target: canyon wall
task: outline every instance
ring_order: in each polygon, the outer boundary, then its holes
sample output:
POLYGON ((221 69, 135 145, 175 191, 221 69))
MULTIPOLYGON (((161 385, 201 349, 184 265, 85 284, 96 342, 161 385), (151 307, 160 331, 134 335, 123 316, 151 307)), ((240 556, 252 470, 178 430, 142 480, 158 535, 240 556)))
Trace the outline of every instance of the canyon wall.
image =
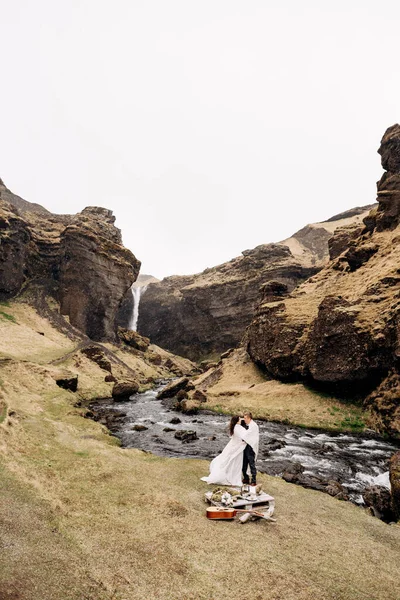
POLYGON ((378 183, 378 205, 365 217, 361 227, 339 229, 330 242, 330 261, 320 272, 298 287, 287 297, 283 299, 277 295, 266 298, 259 304, 256 314, 247 332, 247 348, 251 358, 273 377, 284 381, 303 380, 327 390, 350 397, 359 396, 372 411, 376 428, 394 435, 400 434, 400 378, 399 369, 400 345, 399 315, 400 299, 400 125, 394 125, 385 132, 379 150, 385 172, 378 183))
POLYGON ((13 194, 0 179, 0 300, 7 300, 35 285, 40 286, 53 295, 60 304, 61 313, 69 317, 69 322, 95 340, 114 340, 116 334, 118 313, 123 298, 139 274, 140 262, 123 246, 120 231, 114 224, 115 218, 110 210, 89 206, 76 215, 54 215, 36 203, 32 204, 13 194))
POLYGON ((169 277, 158 283, 151 283, 141 298, 137 331, 151 339, 153 343, 193 360, 218 354, 239 344, 261 298, 277 293, 283 296, 290 292, 300 283, 319 271, 328 258, 328 242, 336 228, 345 226, 357 227, 371 207, 362 207, 340 214, 325 222, 308 225, 291 237, 276 244, 265 244, 244 252, 237 258, 196 275, 169 277))

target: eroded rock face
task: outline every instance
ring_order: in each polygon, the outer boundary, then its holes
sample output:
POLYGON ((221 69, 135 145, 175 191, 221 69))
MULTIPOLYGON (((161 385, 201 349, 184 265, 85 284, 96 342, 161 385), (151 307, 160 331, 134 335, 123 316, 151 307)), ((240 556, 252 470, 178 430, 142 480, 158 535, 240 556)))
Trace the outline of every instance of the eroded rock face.
POLYGON ((0 299, 11 298, 19 293, 23 285, 34 282, 46 287, 55 295, 61 306, 61 313, 69 317, 70 323, 95 340, 115 340, 117 325, 116 321, 121 302, 138 275, 140 264, 130 251, 123 247, 120 232, 114 225, 115 218, 109 210, 90 206, 76 215, 54 215, 39 205, 30 203, 11 193, 0 179, 0 299))
POLYGON ((392 456, 390 463, 390 472, 391 494, 391 507, 395 517, 400 522, 400 451, 392 456))
POLYGON ((1 202, 0 209, 0 274, 0 299, 4 300, 13 296, 20 290, 25 280, 25 267, 30 251, 31 235, 26 222, 12 210, 11 206, 5 202, 1 202))
POLYGON ((367 206, 338 215, 326 222, 306 226, 290 238, 276 244, 265 244, 243 252, 241 256, 197 275, 168 277, 161 282, 150 284, 141 299, 139 314, 138 331, 151 339, 153 343, 195 360, 220 353, 239 344, 253 316, 255 308, 260 301, 283 298, 301 282, 317 272, 328 258, 328 241, 336 227, 355 222, 362 225, 362 218, 368 213, 367 206))
POLYGON ((140 264, 129 250, 123 247, 120 232, 114 225, 115 218, 109 210, 93 207, 89 207, 74 217, 73 222, 61 233, 61 258, 59 292, 61 308, 61 313, 69 316, 71 324, 86 332, 89 337, 94 340, 115 339, 116 319, 120 305, 127 291, 139 272, 140 264))
POLYGON ((264 297, 247 332, 247 349, 253 360, 264 367, 270 375, 281 380, 302 379, 336 393, 339 389, 351 396, 355 393, 362 398, 372 414, 371 423, 377 430, 400 436, 399 318, 400 296, 400 236, 399 225, 400 205, 397 200, 400 189, 400 125, 388 129, 383 138, 380 150, 383 166, 390 169, 378 183, 378 208, 373 208, 364 221, 364 226, 340 228, 329 243, 331 260, 321 271, 278 302, 270 297, 264 297))

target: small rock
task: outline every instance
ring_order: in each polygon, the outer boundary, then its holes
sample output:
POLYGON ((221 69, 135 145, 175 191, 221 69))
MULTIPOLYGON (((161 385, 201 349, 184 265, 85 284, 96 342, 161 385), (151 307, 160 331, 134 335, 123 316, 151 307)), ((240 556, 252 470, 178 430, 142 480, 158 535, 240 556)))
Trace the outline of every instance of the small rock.
POLYGON ((174 437, 179 440, 183 442, 187 442, 194 441, 198 439, 197 434, 195 431, 191 430, 179 430, 181 431, 176 431, 174 437))
POLYGON ((166 427, 162 430, 165 432, 172 432, 176 430, 174 428, 166 427))
POLYGON ((172 424, 180 424, 182 422, 180 418, 178 417, 173 417, 169 422, 172 424))
POLYGON ((272 439, 267 443, 267 450, 271 452, 282 448, 285 446, 286 446, 286 442, 282 440, 272 439))
POLYGON ((137 431, 143 431, 148 430, 148 427, 139 424, 135 424, 132 428, 132 430, 137 431))

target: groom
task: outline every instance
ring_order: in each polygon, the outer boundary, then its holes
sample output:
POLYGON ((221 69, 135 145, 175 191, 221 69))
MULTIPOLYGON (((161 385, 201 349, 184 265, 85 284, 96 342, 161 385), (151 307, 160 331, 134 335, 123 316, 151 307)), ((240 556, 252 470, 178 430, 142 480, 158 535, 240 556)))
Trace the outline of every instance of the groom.
POLYGON ((251 484, 256 486, 256 469, 255 462, 257 457, 259 446, 259 427, 252 418, 251 412, 244 412, 243 418, 247 431, 243 434, 242 439, 246 444, 243 455, 243 463, 242 467, 243 481, 244 484, 249 484, 248 466, 250 467, 251 477, 251 484))

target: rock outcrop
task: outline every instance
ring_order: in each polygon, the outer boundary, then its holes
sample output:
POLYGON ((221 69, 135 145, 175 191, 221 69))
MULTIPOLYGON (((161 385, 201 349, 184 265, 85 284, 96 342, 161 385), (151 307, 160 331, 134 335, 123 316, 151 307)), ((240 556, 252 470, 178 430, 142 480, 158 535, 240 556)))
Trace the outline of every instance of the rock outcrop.
POLYGON ((61 314, 69 317, 69 322, 95 340, 115 340, 118 312, 123 298, 137 277, 141 263, 122 244, 120 230, 115 227, 112 212, 104 208, 88 207, 76 215, 54 215, 39 205, 32 204, 11 193, 0 179, 0 299, 5 300, 14 297, 31 284, 39 284, 49 290, 60 303, 61 314))
POLYGON ((328 258, 328 242, 336 228, 352 224, 359 227, 363 217, 368 214, 370 207, 361 207, 333 217, 328 221, 306 226, 290 238, 275 244, 265 244, 243 252, 241 256, 196 275, 169 277, 158 283, 151 283, 141 300, 138 324, 138 331, 159 345, 183 356, 195 359, 218 354, 238 345, 253 316, 255 307, 262 298, 281 297, 293 290, 297 285, 319 271, 328 258))
POLYGON ((390 472, 391 494, 391 507, 394 514, 396 520, 400 521, 400 451, 392 456, 390 463, 390 472))
POLYGON ((252 359, 273 377, 282 380, 304 380, 328 390, 350 396, 359 395, 372 412, 372 423, 376 429, 395 435, 400 434, 399 321, 400 293, 400 233, 398 228, 400 216, 400 125, 395 125, 386 131, 379 150, 384 168, 389 169, 378 183, 378 205, 367 216, 362 227, 339 229, 329 244, 331 260, 320 272, 298 287, 287 297, 274 299, 269 297, 258 306, 256 314, 247 332, 247 348, 252 359))

